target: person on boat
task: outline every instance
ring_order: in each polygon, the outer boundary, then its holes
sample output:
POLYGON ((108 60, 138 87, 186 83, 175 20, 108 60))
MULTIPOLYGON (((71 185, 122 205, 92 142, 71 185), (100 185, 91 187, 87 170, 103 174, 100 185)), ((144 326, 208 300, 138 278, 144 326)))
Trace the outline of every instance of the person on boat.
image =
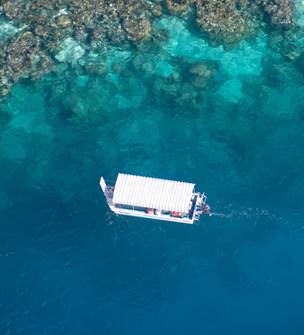
POLYGON ((180 213, 176 211, 172 211, 171 213, 173 217, 180 217, 180 213))

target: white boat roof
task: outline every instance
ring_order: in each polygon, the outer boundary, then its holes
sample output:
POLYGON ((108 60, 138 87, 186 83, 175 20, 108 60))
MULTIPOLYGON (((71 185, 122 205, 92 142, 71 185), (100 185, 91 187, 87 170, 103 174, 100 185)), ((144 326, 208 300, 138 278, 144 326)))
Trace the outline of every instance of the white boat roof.
POLYGON ((113 197, 113 203, 116 204, 126 205, 163 210, 174 211, 186 213, 188 212, 195 184, 191 183, 181 182, 163 179, 152 178, 119 173, 115 185, 113 197))

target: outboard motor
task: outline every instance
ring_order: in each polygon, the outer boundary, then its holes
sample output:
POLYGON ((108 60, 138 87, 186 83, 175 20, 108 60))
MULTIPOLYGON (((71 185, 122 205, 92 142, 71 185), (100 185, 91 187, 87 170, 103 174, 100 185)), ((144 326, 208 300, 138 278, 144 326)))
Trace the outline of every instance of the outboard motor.
POLYGON ((202 207, 201 212, 202 210, 202 214, 208 215, 211 216, 210 206, 206 204, 203 204, 202 207))

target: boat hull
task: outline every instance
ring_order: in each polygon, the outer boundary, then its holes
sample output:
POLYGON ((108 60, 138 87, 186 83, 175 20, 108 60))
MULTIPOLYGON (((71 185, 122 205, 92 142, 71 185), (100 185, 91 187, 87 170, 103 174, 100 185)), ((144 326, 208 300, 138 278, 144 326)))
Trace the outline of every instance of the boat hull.
POLYGON ((109 206, 110 208, 115 214, 142 218, 149 219, 165 221, 177 222, 187 224, 193 224, 195 219, 191 220, 187 218, 180 218, 163 215, 150 214, 137 211, 133 210, 120 209, 116 208, 113 206, 109 206))
POLYGON ((192 224, 199 220, 200 216, 203 212, 202 208, 206 209, 205 210, 204 214, 209 214, 209 207, 206 203, 206 195, 199 193, 193 193, 194 199, 190 201, 192 201, 191 209, 189 209, 189 214, 186 216, 179 216, 179 212, 171 212, 168 214, 163 212, 159 210, 148 208, 142 210, 138 210, 134 207, 120 206, 115 205, 113 201, 113 195, 115 186, 110 186, 114 184, 107 184, 103 177, 100 178, 100 186, 103 192, 109 207, 115 214, 120 215, 136 217, 147 219, 175 222, 186 224, 192 224))

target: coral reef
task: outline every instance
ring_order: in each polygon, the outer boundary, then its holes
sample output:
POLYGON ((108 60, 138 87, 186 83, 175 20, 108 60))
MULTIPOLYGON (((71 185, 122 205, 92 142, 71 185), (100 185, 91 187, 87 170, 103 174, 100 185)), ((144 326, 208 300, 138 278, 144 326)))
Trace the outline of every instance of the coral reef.
MULTIPOLYGON (((113 1, 104 0, 100 1, 57 0, 53 1, 44 0, 40 1, 5 0, 0 8, 0 12, 16 26, 10 24, 4 27, 11 36, 18 35, 13 39, 7 39, 3 52, 1 66, 10 85, 22 78, 36 78, 49 71, 54 63, 59 62, 76 63, 85 53, 88 48, 104 51, 106 43, 121 45, 126 42, 139 43, 144 40, 149 39, 151 31, 151 17, 161 16, 162 11, 161 6, 147 1, 124 1, 119 0, 113 1), (20 27, 26 27, 25 31, 17 35, 20 27)), ((1 90, 6 94, 6 89, 1 90)), ((87 67, 91 71, 93 67, 87 67)))
POLYGON ((168 11, 172 14, 180 14, 185 12, 189 8, 191 1, 192 0, 166 0, 166 4, 168 11))
MULTIPOLYGON (((235 0, 207 0, 203 1, 197 1, 197 18, 196 20, 199 27, 205 32, 209 34, 211 41, 229 44, 233 44, 241 40, 246 31, 246 19, 239 9, 237 8, 235 0)), ((244 2, 241 6, 245 6, 244 2)))
POLYGON ((291 26, 293 23, 294 4, 293 0, 258 0, 257 3, 261 5, 264 9, 268 16, 269 16, 271 23, 277 26, 291 26))
POLYGON ((133 41, 138 41, 147 39, 150 35, 151 27, 149 20, 144 17, 143 17, 130 16, 126 17, 123 23, 123 27, 127 35, 128 39, 129 39, 133 41))
POLYGON ((215 69, 205 62, 197 62, 190 65, 188 70, 191 83, 194 87, 199 88, 205 88, 211 83, 215 69))
MULTIPOLYGON (((164 0, 160 1, 140 0, 39 0, 1 0, 0 5, 0 14, 6 21, 0 24, 0 43, 1 95, 6 95, 10 86, 23 78, 36 79, 51 70, 54 64, 65 62, 75 65, 91 50, 97 53, 103 53, 110 47, 114 45, 124 49, 136 47, 144 53, 150 46, 159 47, 166 39, 166 30, 155 29, 154 20, 158 20, 163 15, 179 15, 185 13, 195 13, 196 22, 201 31, 209 36, 208 41, 214 44, 222 44, 226 47, 232 47, 244 38, 248 37, 258 26, 257 22, 278 27, 290 28, 293 24, 294 6, 292 0, 164 0)), ((100 75, 104 72, 103 67, 95 64, 90 64, 82 68, 86 71, 100 75)), ((204 76, 191 75, 194 86, 204 86, 204 76)), ((192 20, 193 16, 187 15, 183 20, 192 20)), ((298 56, 290 55, 291 59, 298 56)))
POLYGON ((79 59, 85 54, 85 50, 73 39, 69 37, 63 41, 60 52, 54 57, 60 62, 66 62, 75 63, 79 59))
POLYGON ((39 46, 39 42, 38 38, 34 36, 32 32, 28 31, 25 31, 9 44, 6 50, 6 55, 4 71, 7 77, 11 82, 15 82, 22 78, 26 78, 30 77, 36 79, 40 77, 45 73, 49 72, 52 66, 52 61, 42 50, 39 46))
POLYGON ((3 97, 7 95, 9 91, 9 83, 7 77, 6 78, 5 74, 3 70, 0 70, 0 97, 3 97))

